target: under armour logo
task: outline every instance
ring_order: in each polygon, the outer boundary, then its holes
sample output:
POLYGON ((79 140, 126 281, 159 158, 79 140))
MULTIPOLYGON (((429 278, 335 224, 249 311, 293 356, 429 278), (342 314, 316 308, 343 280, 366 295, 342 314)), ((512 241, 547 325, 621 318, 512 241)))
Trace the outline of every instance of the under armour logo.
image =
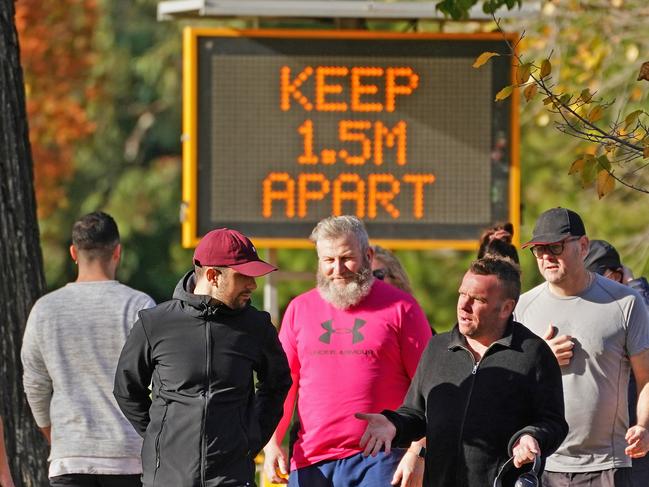
POLYGON ((352 329, 348 328, 333 328, 332 324, 334 320, 329 320, 324 322, 320 325, 325 331, 319 338, 320 341, 327 344, 330 344, 332 333, 345 334, 350 333, 353 335, 352 342, 354 344, 364 340, 364 335, 359 332, 359 330, 367 321, 356 318, 352 329))

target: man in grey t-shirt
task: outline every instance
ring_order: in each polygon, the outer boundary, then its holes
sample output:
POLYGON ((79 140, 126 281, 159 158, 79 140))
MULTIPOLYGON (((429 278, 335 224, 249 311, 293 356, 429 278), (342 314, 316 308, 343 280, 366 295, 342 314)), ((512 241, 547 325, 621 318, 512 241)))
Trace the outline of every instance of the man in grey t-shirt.
POLYGON ((553 208, 543 213, 537 220, 532 239, 523 246, 530 246, 545 282, 522 295, 515 310, 516 319, 544 338, 553 350, 562 369, 566 416, 571 431, 557 452, 548 458, 542 482, 544 487, 565 487, 586 485, 594 487, 631 487, 630 469, 631 459, 644 456, 649 449, 649 317, 641 297, 635 291, 586 270, 584 260, 589 248, 589 243, 582 220, 576 212, 563 208, 553 208), (627 403, 627 389, 631 369, 638 384, 637 424, 629 426, 627 403))
POLYGON ((75 281, 40 298, 32 308, 26 326, 21 354, 24 371, 23 383, 29 404, 37 424, 51 445, 49 475, 51 486, 93 487, 141 487, 140 437, 120 411, 112 394, 113 382, 120 352, 139 311, 156 305, 150 297, 114 280, 121 255, 118 228, 113 218, 100 211, 81 217, 73 226, 70 254, 78 266, 78 275, 75 281))

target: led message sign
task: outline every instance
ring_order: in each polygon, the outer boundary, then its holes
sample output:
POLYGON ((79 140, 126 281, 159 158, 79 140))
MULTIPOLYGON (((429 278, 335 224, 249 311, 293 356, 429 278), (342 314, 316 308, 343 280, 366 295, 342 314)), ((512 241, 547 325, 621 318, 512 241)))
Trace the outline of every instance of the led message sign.
POLYGON ((509 56, 496 57, 484 68, 472 69, 473 60, 483 51, 509 52, 502 35, 405 35, 367 32, 225 31, 186 29, 184 44, 184 131, 183 198, 186 208, 183 226, 183 245, 192 246, 208 231, 219 226, 232 226, 253 237, 259 247, 296 247, 308 245, 306 239, 317 220, 330 215, 353 214, 365 221, 372 240, 392 247, 419 248, 443 247, 474 248, 481 229, 497 220, 519 221, 516 97, 496 104, 493 97, 503 86, 511 83, 512 69, 509 56))

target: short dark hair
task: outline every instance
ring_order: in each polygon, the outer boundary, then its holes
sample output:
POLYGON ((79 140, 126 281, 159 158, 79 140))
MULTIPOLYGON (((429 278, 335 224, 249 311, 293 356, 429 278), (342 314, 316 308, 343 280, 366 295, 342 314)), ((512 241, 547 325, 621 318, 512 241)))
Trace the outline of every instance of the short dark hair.
POLYGON ((488 256, 474 261, 470 264, 469 272, 478 275, 495 275, 502 284, 505 297, 517 301, 520 295, 521 288, 520 269, 518 265, 508 258, 488 256))
POLYGON ((220 266, 202 266, 194 264, 194 272, 197 279, 199 279, 203 277, 209 268, 215 269, 222 273, 224 273, 229 269, 228 267, 220 266))
POLYGON ((109 214, 97 210, 82 217, 74 223, 72 230, 72 244, 89 259, 98 259, 105 260, 109 258, 120 241, 119 231, 115 221, 109 214))

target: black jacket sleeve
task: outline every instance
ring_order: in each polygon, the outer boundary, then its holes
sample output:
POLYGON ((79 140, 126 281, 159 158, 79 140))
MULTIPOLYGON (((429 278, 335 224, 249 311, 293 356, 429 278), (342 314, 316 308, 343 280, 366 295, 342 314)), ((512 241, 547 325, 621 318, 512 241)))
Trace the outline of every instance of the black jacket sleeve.
POLYGON ((151 404, 149 384, 151 380, 153 369, 151 358, 151 348, 141 318, 134 325, 128 338, 123 348, 118 362, 113 393, 118 404, 123 413, 140 435, 144 436, 148 424, 150 420, 149 411, 151 404))
POLYGON ((536 369, 536 385, 531 403, 533 408, 532 415, 535 420, 529 425, 516 432, 511 438, 508 445, 508 450, 511 456, 513 447, 520 436, 526 434, 533 436, 539 444, 542 456, 546 457, 555 452, 568 434, 568 425, 565 419, 564 401, 561 371, 556 359, 548 345, 540 341, 536 369))
POLYGON ((263 447, 270 439, 282 416, 284 401, 292 383, 288 361, 279 340, 275 327, 269 321, 265 341, 262 347, 262 357, 257 369, 257 383, 255 397, 255 412, 259 422, 261 442, 259 448, 263 447))

